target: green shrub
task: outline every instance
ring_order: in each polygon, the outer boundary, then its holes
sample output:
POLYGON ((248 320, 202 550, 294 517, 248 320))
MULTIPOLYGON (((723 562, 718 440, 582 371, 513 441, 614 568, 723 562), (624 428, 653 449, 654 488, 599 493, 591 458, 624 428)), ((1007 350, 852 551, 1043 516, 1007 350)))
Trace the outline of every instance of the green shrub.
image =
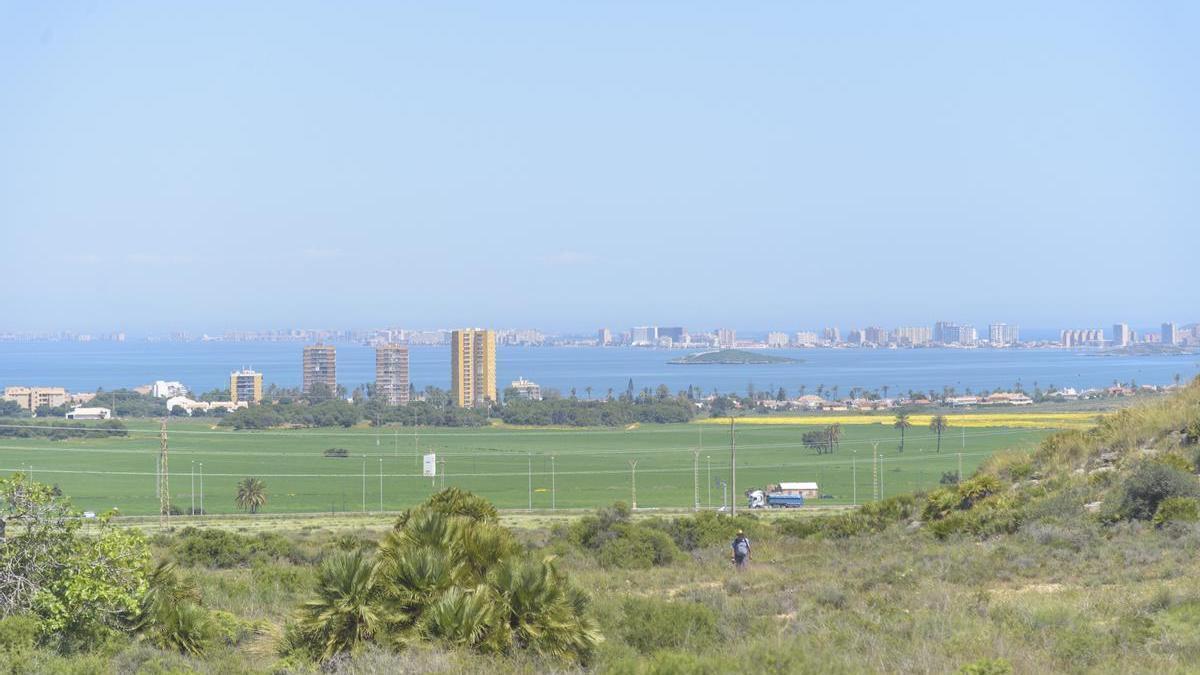
POLYGON ((1168 522, 1195 522, 1200 521, 1200 502, 1196 498, 1182 497, 1169 497, 1161 501, 1152 519, 1152 524, 1160 528, 1168 522))
POLYGON ((957 489, 961 502, 958 508, 969 509, 972 505, 1001 490, 1002 485, 999 479, 989 474, 983 474, 972 478, 960 484, 957 489))
POLYGON ((623 616, 621 635, 625 641, 643 654, 649 654, 659 650, 688 648, 698 650, 714 645, 718 637, 717 618, 712 609, 704 605, 684 602, 673 602, 655 599, 633 597, 625 600, 622 606, 623 616))
POLYGON ((922 510, 922 519, 926 521, 938 520, 945 517, 959 505, 961 501, 956 487, 937 489, 930 493, 922 510))
POLYGON ((667 534, 654 528, 638 525, 620 525, 613 529, 617 536, 608 540, 601 546, 596 558, 600 564, 607 567, 630 568, 645 568, 669 564, 679 556, 679 549, 667 534))
POLYGON ((1192 461, 1177 453, 1171 452, 1158 457, 1156 461, 1186 473, 1190 473, 1194 471, 1194 465, 1192 461))
POLYGON ((40 633, 40 625, 36 617, 28 615, 12 615, 0 619, 0 653, 9 654, 27 651, 34 648, 40 633))
POLYGON ((1200 497, 1200 486, 1195 477, 1188 473, 1159 462, 1148 461, 1139 463, 1122 482, 1119 490, 1113 494, 1109 512, 1112 518, 1131 520, 1152 520, 1161 502, 1172 497, 1200 497))
MULTIPOLYGON (((1183 430, 1184 442, 1190 445, 1195 445, 1200 444, 1200 419, 1193 419, 1185 425, 1183 430)), ((1196 466, 1200 469, 1200 464, 1196 466)))
POLYGON ((175 536, 170 546, 172 554, 178 563, 185 566, 205 566, 213 568, 228 568, 248 565, 256 561, 287 560, 294 563, 310 562, 289 539, 274 533, 261 533, 254 535, 243 535, 221 529, 199 529, 188 526, 175 536))
POLYGON ((237 647, 255 634, 257 626, 252 622, 246 621, 229 612, 217 610, 209 614, 210 624, 213 638, 223 644, 232 647, 237 647))
POLYGON ((1013 672, 1013 668, 1009 662, 1003 659, 989 659, 985 658, 963 665, 958 672, 961 675, 1007 675, 1013 672))
POLYGON ((701 656, 687 652, 663 651, 654 655, 647 665, 644 671, 647 675, 718 675, 730 672, 732 665, 715 655, 701 656))
POLYGON ((680 549, 687 551, 718 545, 728 545, 740 530, 744 531, 751 540, 762 538, 768 530, 753 515, 740 515, 732 517, 711 511, 705 511, 689 516, 684 516, 672 519, 654 519, 646 522, 645 525, 666 532, 680 549))
POLYGON ((775 527, 778 532, 785 535, 803 539, 812 536, 819 534, 822 530, 823 522, 826 518, 816 517, 799 517, 797 518, 782 519, 775 522, 775 527))
POLYGON ((862 505, 858 510, 832 516, 800 517, 777 522, 776 527, 783 534, 803 538, 819 535, 829 538, 844 538, 883 531, 892 524, 906 520, 912 516, 915 508, 916 496, 905 494, 862 505))
POLYGON ((615 502, 612 506, 598 509, 595 515, 587 515, 580 518, 567 527, 566 536, 570 541, 578 546, 589 549, 598 549, 609 540, 616 537, 615 526, 629 523, 631 514, 629 507, 624 502, 615 502))

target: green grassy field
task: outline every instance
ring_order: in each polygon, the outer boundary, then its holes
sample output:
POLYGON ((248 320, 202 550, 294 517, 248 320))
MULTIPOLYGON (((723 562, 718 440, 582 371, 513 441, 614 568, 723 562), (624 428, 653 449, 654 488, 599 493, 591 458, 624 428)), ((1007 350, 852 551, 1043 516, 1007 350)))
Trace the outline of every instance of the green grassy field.
MULTIPOLYGON (((235 513, 235 483, 246 475, 264 479, 269 493, 268 513, 359 512, 400 510, 433 492, 433 481, 421 476, 420 455, 435 451, 446 474, 436 480, 481 494, 503 508, 528 508, 531 482, 533 509, 591 508, 631 498, 631 460, 636 460, 637 505, 643 509, 689 508, 693 499, 693 449, 700 448, 698 475, 701 506, 721 507, 723 495, 716 481, 729 478, 729 429, 697 424, 648 426, 627 430, 587 429, 418 429, 326 429, 241 432, 213 428, 211 421, 171 420, 169 430, 170 484, 173 503, 185 510, 201 501, 201 469, 203 473, 203 507, 209 514, 235 513), (332 446, 349 450, 350 458, 325 458, 321 453, 332 446)), ((851 503, 865 501, 872 496, 871 444, 876 441, 884 458, 881 476, 885 495, 933 486, 944 471, 958 471, 960 454, 964 474, 998 449, 1031 449, 1047 430, 1001 428, 953 428, 944 436, 942 454, 934 453, 936 442, 928 429, 910 429, 905 453, 899 453, 897 432, 883 425, 844 426, 840 451, 820 456, 800 445, 800 435, 814 426, 747 426, 738 427, 738 491, 776 481, 816 481, 831 498, 819 500, 822 505, 851 503)), ((80 509, 99 512, 114 507, 130 515, 157 513, 155 475, 159 444, 156 420, 133 420, 128 438, 74 440, 4 439, 0 443, 0 472, 32 471, 36 480, 59 485, 80 509)))

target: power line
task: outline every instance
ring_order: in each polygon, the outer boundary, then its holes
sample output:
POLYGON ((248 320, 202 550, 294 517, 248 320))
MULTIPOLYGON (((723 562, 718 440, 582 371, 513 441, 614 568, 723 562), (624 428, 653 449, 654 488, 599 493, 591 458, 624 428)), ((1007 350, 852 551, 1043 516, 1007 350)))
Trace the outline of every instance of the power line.
MULTIPOLYGON (((65 447, 43 446, 16 446, 0 445, 0 450, 40 452, 72 452, 106 454, 145 454, 152 449, 109 448, 74 446, 65 447)), ((311 452, 217 450, 197 448, 179 448, 177 443, 176 454, 215 456, 225 455, 239 457, 314 457, 311 452)), ((694 449, 689 446, 662 446, 647 448, 609 448, 571 451, 564 451, 572 456, 597 456, 656 453, 684 453, 694 449)), ((482 457, 500 458, 524 455, 524 451, 514 449, 482 448, 475 452, 440 452, 440 456, 477 458, 482 457)), ((802 443, 744 443, 737 446, 743 450, 777 450, 806 449, 802 443)), ((981 432, 973 434, 973 438, 1036 433, 1040 431, 1052 432, 1048 429, 1019 429, 1005 428, 998 431, 981 432)), ((884 439, 862 439, 842 441, 838 445, 866 445, 893 440, 889 437, 884 439)), ((931 434, 924 436, 909 436, 907 440, 934 440, 936 435, 931 434)), ((385 456, 381 453, 366 454, 370 457, 385 456)), ((135 440, 149 440, 150 436, 145 438, 135 440)), ((561 449, 556 452, 565 452, 561 449)))
MULTIPOLYGON (((849 465, 850 461, 819 461, 740 465, 741 470, 750 470, 849 465)), ((54 469, 38 469, 39 473, 74 475, 152 476, 158 474, 146 471, 117 471, 54 469)), ((362 473, 304 473, 259 474, 261 478, 360 478, 362 473)), ((549 471, 527 472, 483 472, 456 474, 460 478, 519 477, 530 475, 549 476, 549 471)), ((627 469, 582 469, 571 471, 557 470, 557 475, 623 474, 627 469)), ((950 459, 949 455, 915 455, 902 457, 894 456, 892 462, 938 461, 950 459)), ((690 466, 640 469, 644 473, 672 473, 687 474, 693 470, 690 466)), ((384 473, 386 478, 423 478, 423 474, 409 473, 384 473)), ((205 477, 242 477, 245 473, 220 473, 206 472, 205 477)), ((963 457, 992 456, 993 452, 963 453, 963 457)), ((0 467, 2 472, 18 472, 22 469, 0 467)))

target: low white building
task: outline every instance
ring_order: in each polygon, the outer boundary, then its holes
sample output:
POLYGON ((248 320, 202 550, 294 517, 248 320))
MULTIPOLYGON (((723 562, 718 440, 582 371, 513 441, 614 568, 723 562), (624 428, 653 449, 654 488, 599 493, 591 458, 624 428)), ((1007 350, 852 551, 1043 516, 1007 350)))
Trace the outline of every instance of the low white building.
POLYGON ((772 487, 772 492, 774 492, 791 495, 798 495, 808 499, 815 499, 819 498, 819 487, 817 482, 782 482, 772 487))
POLYGON ((151 385, 150 394, 157 398, 169 398, 181 396, 185 396, 188 392, 187 387, 178 381, 166 381, 158 380, 151 385))
POLYGON ((173 411, 177 407, 183 408, 190 417, 195 410, 211 411, 215 409, 221 409, 230 412, 241 408, 245 408, 249 406, 248 401, 214 401, 210 402, 206 401, 195 401, 183 396, 177 396, 168 399, 166 405, 168 412, 173 411))
POLYGON ((536 383, 527 380, 522 377, 517 380, 511 382, 510 387, 518 397, 536 401, 542 400, 542 396, 540 386, 536 383))
POLYGON ((106 420, 112 418, 112 414, 110 409, 101 407, 78 407, 65 414, 65 418, 72 420, 106 420))

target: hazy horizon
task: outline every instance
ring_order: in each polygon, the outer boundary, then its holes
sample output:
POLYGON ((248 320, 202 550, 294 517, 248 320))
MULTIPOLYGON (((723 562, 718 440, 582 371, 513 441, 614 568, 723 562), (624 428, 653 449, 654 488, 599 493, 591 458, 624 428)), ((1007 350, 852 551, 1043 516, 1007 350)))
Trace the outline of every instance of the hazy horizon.
POLYGON ((463 326, 530 327, 569 333, 646 324, 756 331, 841 326, 1008 322, 1031 331, 1195 321, 1194 260, 1200 241, 1196 187, 1199 170, 1196 4, 1009 3, 993 7, 957 3, 727 6, 689 3, 642 5, 486 4, 337 7, 321 3, 195 4, 49 2, 0 6, 0 261, 11 287, 0 302, 0 331, 150 334, 301 327, 463 326))

